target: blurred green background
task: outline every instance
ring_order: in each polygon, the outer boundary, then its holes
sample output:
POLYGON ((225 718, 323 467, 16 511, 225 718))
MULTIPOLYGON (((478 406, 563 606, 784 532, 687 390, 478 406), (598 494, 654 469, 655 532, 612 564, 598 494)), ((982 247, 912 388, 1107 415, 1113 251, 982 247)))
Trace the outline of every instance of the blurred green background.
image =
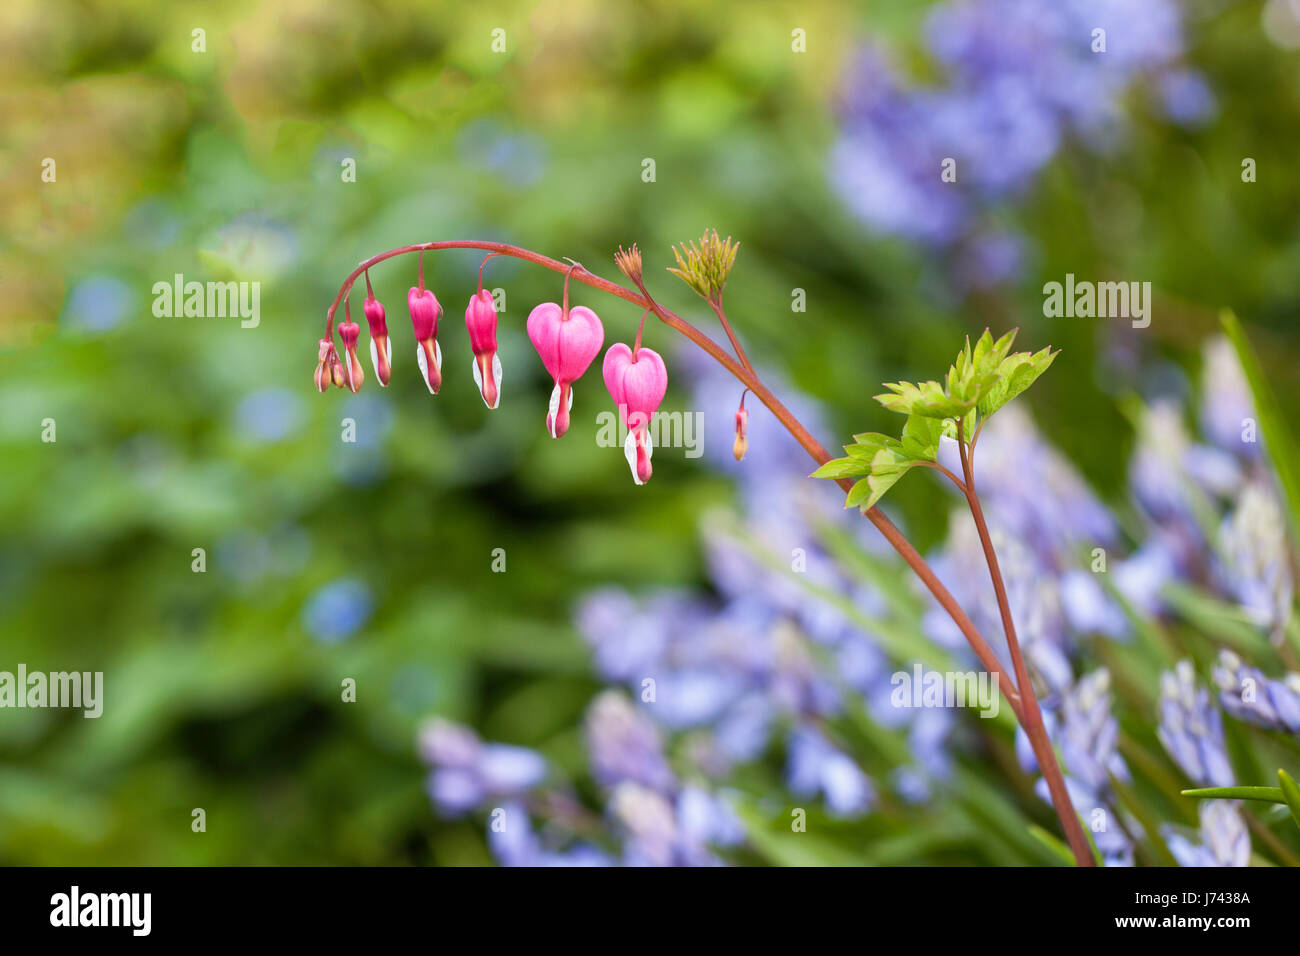
MULTIPOLYGON (((889 427, 875 384, 944 368, 964 333, 1020 326, 1022 347, 1066 350, 1034 392, 1033 417, 1104 495, 1121 490, 1132 429, 1116 399, 1143 386, 1107 359, 1114 323, 1042 317, 1041 283, 1064 275, 1139 277, 1155 285, 1157 319, 1139 340, 1143 356, 1195 374, 1198 350, 1223 304, 1236 309, 1292 417, 1300 252, 1292 147, 1300 130, 1300 70, 1295 56, 1264 37, 1257 2, 1204 8, 1186 46, 1219 98, 1219 118, 1200 132, 1181 131, 1132 103, 1130 135, 1108 152, 1065 151, 1001 219, 1033 239, 1035 258, 1019 284, 967 295, 944 286, 941 261, 908 244, 871 237, 826 183, 839 88, 850 56, 864 39, 915 50, 928 4, 593 2, 414 4, 395 2, 166 3, 11 0, 0 11, 0 201, 5 223, 0 258, 0 669, 104 671, 104 717, 57 710, 0 712, 0 862, 31 864, 487 863, 480 822, 440 822, 431 811, 413 744, 418 725, 433 713, 474 724, 486 737, 540 748, 566 771, 581 774, 580 716, 599 684, 569 618, 577 594, 608 581, 638 588, 703 581, 697 515, 732 496, 726 480, 678 454, 657 454, 655 481, 635 489, 620 454, 595 446, 592 415, 576 414, 568 441, 550 442, 542 427, 549 384, 522 331, 529 307, 560 295, 558 276, 507 260, 488 263, 485 284, 508 290, 502 323, 503 405, 488 415, 473 386, 460 321, 480 255, 440 252, 425 267, 444 308, 444 392, 432 399, 415 376, 403 299, 416 265, 404 258, 372 270, 398 356, 391 389, 361 392, 317 395, 310 383, 325 309, 355 262, 392 246, 441 238, 495 239, 574 259, 611 279, 616 246, 640 243, 652 292, 683 315, 701 315, 689 291, 664 273, 671 245, 713 227, 742 241, 727 303, 750 354, 829 407, 840 435, 889 427), (261 282, 261 322, 153 316, 151 287, 174 276, 261 282), (1258 183, 1240 182, 1242 156, 1258 160, 1258 183), (808 54, 791 52, 791 29, 807 30, 808 54), (191 832, 191 809, 207 811, 207 833, 191 832), (793 288, 807 290, 807 312, 790 312, 793 288), (494 548, 506 549, 508 573, 491 573, 494 548), (344 417, 357 421, 357 443, 340 441, 344 417), (343 679, 357 680, 357 702, 340 702, 343 679), (193 548, 206 549, 206 572, 191 571, 193 548), (43 158, 57 161, 56 181, 41 181, 43 158), (44 419, 56 421, 57 442, 41 442, 44 419), (505 29, 506 53, 491 52, 495 28, 505 29), (655 159, 656 182, 642 181, 643 159, 655 159), (356 182, 340 176, 344 159, 356 159, 356 182)), ((896 503, 922 546, 942 538, 945 516, 915 481, 899 487, 896 503)), ((573 300, 598 309, 611 336, 631 337, 637 310, 580 289, 573 300)), ((598 376, 576 388, 579 411, 605 401, 598 376)), ((668 348, 665 330, 650 327, 647 343, 668 348)), ((682 407, 684 390, 670 386, 667 408, 682 407)), ((730 422, 706 423, 730 442, 730 422)))

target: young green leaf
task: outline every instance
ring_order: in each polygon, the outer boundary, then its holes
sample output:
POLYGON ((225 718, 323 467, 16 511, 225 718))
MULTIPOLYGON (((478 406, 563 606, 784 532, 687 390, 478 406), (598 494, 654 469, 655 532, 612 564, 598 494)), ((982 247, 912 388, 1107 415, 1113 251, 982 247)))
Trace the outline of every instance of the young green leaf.
POLYGON ((846 497, 845 508, 860 507, 871 493, 870 478, 865 478, 856 482, 846 497))
POLYGON ((1281 789, 1273 787, 1247 786, 1235 786, 1233 787, 1222 787, 1190 789, 1181 791, 1181 795, 1195 798, 1218 799, 1233 799, 1284 804, 1285 800, 1281 789))
POLYGON ((845 458, 833 459, 823 464, 812 473, 810 477, 831 479, 835 480, 866 475, 870 473, 873 467, 870 460, 851 456, 845 458))
POLYGON ((917 384, 907 382, 885 383, 884 387, 896 394, 882 394, 875 397, 886 409, 907 415, 920 415, 924 417, 942 419, 962 416, 975 406, 975 401, 961 401, 948 396, 939 382, 930 381, 917 384))
POLYGON ((1036 353, 1016 353, 1003 359, 998 366, 997 381, 981 396, 977 406, 980 416, 986 418, 991 415, 1030 387, 1033 383, 1050 365, 1059 351, 1053 353, 1048 346, 1036 353))

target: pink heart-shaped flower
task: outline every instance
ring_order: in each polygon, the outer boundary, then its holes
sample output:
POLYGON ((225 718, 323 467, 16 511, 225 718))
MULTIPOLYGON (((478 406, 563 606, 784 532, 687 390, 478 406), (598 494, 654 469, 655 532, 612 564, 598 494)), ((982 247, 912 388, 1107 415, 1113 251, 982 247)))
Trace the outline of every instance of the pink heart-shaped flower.
POLYGON ((549 302, 540 304, 531 311, 526 323, 529 337, 552 378, 558 383, 572 383, 581 377, 599 352, 603 344, 603 325, 595 312, 583 306, 572 307, 564 319, 561 305, 549 302))
POLYGON ((648 348, 640 348, 636 355, 625 343, 616 343, 606 352, 602 370, 606 387, 618 407, 623 423, 630 431, 624 444, 625 454, 635 482, 640 485, 648 481, 652 473, 651 461, 653 445, 649 429, 652 417, 666 395, 667 381, 666 366, 658 353, 648 348))
POLYGON ((606 352, 602 370, 606 387, 619 409, 625 425, 630 428, 645 427, 665 397, 667 385, 666 367, 660 355, 650 348, 641 348, 635 357, 630 347, 623 343, 616 343, 606 352))
POLYGON ((603 342, 603 327, 599 318, 591 309, 581 306, 571 307, 566 316, 561 306, 555 303, 542 303, 531 311, 526 324, 529 337, 555 383, 548 409, 547 428, 552 437, 558 438, 567 431, 572 400, 571 384, 583 375, 601 349, 603 342))

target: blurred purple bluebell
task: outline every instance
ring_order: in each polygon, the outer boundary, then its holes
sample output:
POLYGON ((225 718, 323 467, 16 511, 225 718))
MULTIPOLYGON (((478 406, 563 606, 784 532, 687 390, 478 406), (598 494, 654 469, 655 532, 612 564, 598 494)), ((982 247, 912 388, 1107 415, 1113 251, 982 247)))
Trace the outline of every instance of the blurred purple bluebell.
MULTIPOLYGON (((1061 695, 1043 701, 1045 723, 1049 736, 1060 750, 1067 788, 1076 809, 1088 824, 1097 847, 1107 865, 1132 866, 1133 845, 1118 819, 1111 777, 1124 781, 1129 779, 1128 769, 1117 749, 1119 726, 1112 713, 1108 671, 1103 668, 1082 677, 1061 695)), ((1037 763, 1024 731, 1017 727, 1016 748, 1021 764, 1029 771, 1037 771, 1037 763)), ((1042 800, 1050 802, 1046 781, 1040 778, 1034 788, 1042 800)))
POLYGON ((1230 341, 1223 335, 1208 339, 1203 349, 1203 370, 1199 419, 1206 437, 1218 448, 1241 458, 1253 460, 1260 456, 1260 437, 1254 404, 1249 386, 1230 341))
POLYGON ((547 766, 544 757, 532 750, 516 746, 483 743, 471 729, 442 719, 434 719, 421 728, 418 744, 420 756, 431 768, 427 785, 429 795, 442 814, 455 817, 480 808, 487 800, 504 801, 516 799, 539 785, 546 778, 547 766))
MULTIPOLYGON (((1157 78, 1167 115, 1180 124, 1202 122, 1212 114, 1213 98, 1201 77, 1175 65, 1183 47, 1179 10, 1171 0, 1128 3, 1123 0, 1062 0, 1047 7, 1029 0, 951 0, 932 8, 923 42, 941 77, 930 87, 907 86, 876 49, 863 50, 845 76, 841 101, 843 129, 831 156, 831 178, 851 208, 874 231, 942 248, 981 241, 986 205, 1028 191, 1040 171, 1072 136, 1104 151, 1115 142, 1120 131, 1121 103, 1128 88, 1145 75, 1157 78), (941 179, 941 163, 956 160, 956 183, 941 179), (1106 34, 1104 52, 1099 45, 1098 28, 1106 34)), ((990 260, 987 274, 980 271, 975 253, 957 278, 971 284, 989 284, 1012 274, 1016 262, 1001 255, 990 260)))
POLYGON ((1220 546, 1224 561, 1224 576, 1226 587, 1260 628, 1269 631, 1274 644, 1280 645, 1292 614, 1293 582, 1286 518, 1275 494, 1261 482, 1251 482, 1242 487, 1234 509, 1224 520, 1220 533, 1220 546))
POLYGON ((1213 675, 1214 682, 1219 689, 1219 700, 1225 711, 1235 719, 1271 730, 1300 735, 1300 674, 1288 673, 1283 680, 1268 679, 1259 669, 1244 664, 1236 654, 1224 648, 1220 653, 1213 675))
POLYGON ((659 730, 624 694, 614 691, 603 691, 590 705, 585 723, 585 735, 589 764, 593 776, 600 785, 611 788, 623 781, 632 781, 653 790, 667 792, 676 786, 676 780, 663 754, 659 730))
POLYGON ((1226 753, 1221 714, 1212 706, 1208 689, 1198 686, 1191 662, 1186 660, 1178 662, 1174 671, 1161 674, 1158 736, 1166 751, 1194 784, 1206 787, 1225 787, 1234 785, 1234 775, 1226 753))
POLYGON ((838 817, 857 817, 868 811, 876 802, 875 793, 870 781, 853 760, 831 744, 819 730, 809 725, 795 728, 788 739, 788 784, 792 792, 801 796, 823 796, 830 815, 838 817))
POLYGON ((582 842, 564 851, 548 848, 534 830, 527 810, 521 803, 509 801, 494 811, 488 826, 488 844, 493 854, 501 865, 511 867, 611 866, 614 862, 604 851, 582 842))
POLYGON ((1173 828, 1163 828, 1168 848, 1181 867, 1244 867, 1250 865, 1251 849, 1249 833, 1236 801, 1224 800, 1204 800, 1199 808, 1202 843, 1197 845, 1173 828))

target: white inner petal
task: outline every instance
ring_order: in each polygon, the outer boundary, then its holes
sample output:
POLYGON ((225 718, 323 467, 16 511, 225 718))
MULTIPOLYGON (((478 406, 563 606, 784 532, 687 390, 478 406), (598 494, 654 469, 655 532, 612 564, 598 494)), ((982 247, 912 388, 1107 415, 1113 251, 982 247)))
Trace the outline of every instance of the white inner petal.
MULTIPOLYGON (((636 433, 629 433, 624 444, 625 457, 629 465, 634 481, 637 485, 645 484, 638 475, 636 433)), ((645 448, 647 461, 651 461, 653 453, 653 443, 648 432, 645 432, 645 448)))
MULTIPOLYGON (((556 436, 555 424, 558 413, 560 395, 560 387, 557 383, 552 391, 548 405, 548 414, 547 418, 548 430, 552 438, 556 436)), ((572 393, 570 393, 570 406, 572 399, 572 393)))
POLYGON ((422 345, 417 342, 417 360, 423 380, 430 393, 434 395, 434 390, 428 379, 428 366, 424 349, 422 345))
MULTIPOLYGON (((387 383, 383 381, 380 371, 378 351, 375 339, 370 339, 370 353, 376 377, 382 386, 387 387, 387 383)), ((391 355, 391 343, 386 336, 386 345, 385 354, 391 355)))

